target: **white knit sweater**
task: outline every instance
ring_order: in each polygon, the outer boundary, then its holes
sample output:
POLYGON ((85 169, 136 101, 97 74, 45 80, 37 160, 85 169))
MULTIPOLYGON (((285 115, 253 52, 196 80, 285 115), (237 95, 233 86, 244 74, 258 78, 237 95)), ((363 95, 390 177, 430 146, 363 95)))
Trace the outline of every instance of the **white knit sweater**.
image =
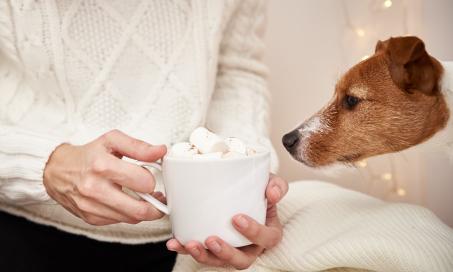
POLYGON ((42 183, 43 169, 50 153, 61 143, 83 144, 114 128, 151 143, 168 145, 185 140, 195 127, 204 125, 218 133, 242 138, 254 144, 266 145, 271 148, 267 133, 268 109, 268 95, 264 78, 266 70, 261 61, 263 44, 259 37, 264 23, 263 1, 159 0, 0 0, 0 209, 22 216, 39 223, 52 225, 64 230, 102 240, 138 243, 165 239, 170 235, 167 219, 133 225, 121 224, 103 227, 93 227, 73 216, 49 198, 42 183))

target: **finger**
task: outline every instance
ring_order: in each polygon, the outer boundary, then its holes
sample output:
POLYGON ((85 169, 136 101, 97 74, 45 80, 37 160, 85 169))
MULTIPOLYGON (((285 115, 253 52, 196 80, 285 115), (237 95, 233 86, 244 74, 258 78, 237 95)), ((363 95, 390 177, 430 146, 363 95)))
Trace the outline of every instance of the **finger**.
POLYGON ((155 181, 153 176, 151 172, 139 166, 132 163, 121 160, 113 155, 109 154, 107 156, 103 156, 99 159, 95 160, 92 165, 92 171, 96 174, 101 176, 104 178, 111 180, 120 185, 139 192, 148 193, 153 191, 155 186, 155 181))
POLYGON ((243 235, 253 243, 263 247, 269 249, 275 246, 281 240, 282 234, 281 228, 278 227, 261 225, 253 219, 245 215, 240 214, 233 217, 233 224, 236 229, 243 235))
POLYGON ((124 215, 117 211, 103 204, 91 199, 82 196, 76 195, 72 196, 76 204, 78 209, 86 213, 91 214, 95 216, 100 217, 118 222, 123 222, 131 224, 136 224, 140 222, 140 221, 134 219, 128 216, 124 215))
POLYGON ((127 157, 142 161, 148 162, 152 162, 157 160, 164 156, 166 152, 166 146, 164 145, 154 146, 143 141, 133 138, 118 130, 113 130, 101 136, 104 145, 110 152, 114 153, 118 153, 127 157))
MULTIPOLYGON (((232 266, 237 269, 245 269, 249 267, 253 263, 257 257, 257 253, 249 251, 248 254, 238 249, 233 247, 225 242, 221 239, 217 237, 213 236, 208 238, 205 243, 209 250, 217 257, 224 262, 232 266)), ((252 248, 256 248, 256 246, 252 248)))
POLYGON ((287 192, 288 190, 288 186, 287 182, 283 179, 279 177, 272 174, 271 174, 269 182, 266 189, 266 197, 271 205, 278 203, 284 196, 287 192))
POLYGON ((97 199, 104 204, 123 214, 136 220, 141 221, 153 220, 163 217, 161 216, 165 215, 156 208, 147 202, 135 199, 125 193, 118 187, 108 182, 106 182, 101 185, 103 188, 98 191, 104 192, 92 197, 97 199))
POLYGON ((188 252, 180 242, 179 244, 179 241, 173 238, 173 239, 168 240, 166 244, 168 250, 177 252, 177 253, 186 255, 188 252))
POLYGON ((167 202, 166 198, 162 192, 156 191, 158 192, 155 192, 151 193, 152 196, 164 204, 167 204, 167 202))
POLYGON ((199 242, 191 241, 186 244, 185 248, 188 252, 197 262, 211 266, 223 266, 224 264, 225 263, 210 252, 207 251, 199 242))
POLYGON ((66 195, 60 199, 63 201, 59 202, 70 212, 77 217, 81 218, 83 220, 87 223, 93 225, 97 225, 97 226, 113 224, 118 222, 117 220, 109 219, 101 216, 97 216, 81 210, 82 209, 79 209, 78 205, 72 196, 66 195))
POLYGON ((84 214, 80 216, 86 223, 97 226, 101 226, 114 224, 119 223, 119 221, 112 219, 102 217, 87 213, 82 213, 84 214))

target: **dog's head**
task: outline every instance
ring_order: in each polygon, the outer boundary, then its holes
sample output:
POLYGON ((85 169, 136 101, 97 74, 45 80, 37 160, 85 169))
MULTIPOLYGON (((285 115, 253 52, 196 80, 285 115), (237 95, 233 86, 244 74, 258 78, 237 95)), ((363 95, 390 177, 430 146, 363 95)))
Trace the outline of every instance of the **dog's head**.
POLYGON ((285 147, 295 159, 304 163, 309 166, 323 166, 337 162, 350 163, 375 155, 399 151, 420 143, 429 138, 444 127, 449 117, 449 111, 439 86, 442 70, 441 64, 427 53, 423 42, 418 37, 399 37, 377 42, 374 55, 351 68, 336 84, 335 92, 331 100, 325 107, 294 130, 284 136, 282 140, 285 147))

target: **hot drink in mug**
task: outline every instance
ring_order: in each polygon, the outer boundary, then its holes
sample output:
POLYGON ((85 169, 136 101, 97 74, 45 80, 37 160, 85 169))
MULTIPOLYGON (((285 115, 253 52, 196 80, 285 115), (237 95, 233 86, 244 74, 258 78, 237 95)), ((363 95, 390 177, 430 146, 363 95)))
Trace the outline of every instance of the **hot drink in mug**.
POLYGON ((163 159, 162 164, 150 163, 142 163, 142 166, 155 168, 163 173, 162 174, 168 204, 166 206, 148 194, 138 193, 143 199, 148 201, 161 211, 169 215, 174 237, 183 244, 193 240, 203 243, 210 236, 216 235, 233 246, 238 247, 252 244, 232 226, 232 217, 241 213, 251 217, 261 224, 265 223, 267 203, 265 197, 265 190, 269 178, 270 156, 268 151, 247 148, 241 141, 235 138, 224 139, 203 128, 197 128, 190 137, 191 143, 182 143, 174 145, 163 159))

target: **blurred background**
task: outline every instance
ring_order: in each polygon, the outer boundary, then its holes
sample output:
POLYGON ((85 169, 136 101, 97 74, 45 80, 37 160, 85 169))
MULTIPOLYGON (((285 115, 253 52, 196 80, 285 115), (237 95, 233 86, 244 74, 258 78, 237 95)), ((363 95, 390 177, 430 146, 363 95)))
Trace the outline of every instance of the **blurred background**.
POLYGON ((453 161, 449 161, 448 154, 436 151, 424 150, 418 147, 400 153, 381 156, 357 163, 357 167, 337 170, 313 170, 291 159, 281 144, 281 137, 325 105, 333 93, 335 82, 348 68, 374 52, 375 45, 378 40, 385 40, 391 36, 416 35, 423 39, 430 54, 440 60, 453 60, 453 0, 273 0, 268 3, 268 20, 266 38, 267 47, 266 61, 270 69, 269 85, 272 95, 272 138, 280 159, 280 167, 279 174, 290 181, 305 179, 325 180, 390 201, 406 202, 422 205, 434 211, 444 222, 453 227, 453 161))

